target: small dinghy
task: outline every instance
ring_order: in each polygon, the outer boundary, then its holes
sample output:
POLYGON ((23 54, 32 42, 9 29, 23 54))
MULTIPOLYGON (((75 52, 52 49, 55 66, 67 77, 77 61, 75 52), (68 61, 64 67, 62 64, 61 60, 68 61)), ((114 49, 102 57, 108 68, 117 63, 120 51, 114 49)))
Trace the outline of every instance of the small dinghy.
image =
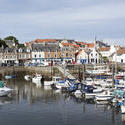
POLYGON ((7 96, 12 93, 13 89, 9 88, 4 85, 4 82, 0 81, 0 97, 5 96, 7 96))
POLYGON ((11 79, 17 77, 14 75, 7 75, 6 74, 5 79, 11 79))
POLYGON ((24 78, 27 82, 28 81, 31 79, 31 76, 29 75, 25 75, 24 78))

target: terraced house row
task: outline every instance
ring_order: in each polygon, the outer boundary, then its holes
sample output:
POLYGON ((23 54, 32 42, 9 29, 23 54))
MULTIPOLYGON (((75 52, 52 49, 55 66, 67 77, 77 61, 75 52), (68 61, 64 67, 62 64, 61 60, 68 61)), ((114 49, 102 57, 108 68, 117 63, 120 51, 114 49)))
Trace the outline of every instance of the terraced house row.
POLYGON ((79 42, 74 40, 58 39, 38 39, 28 42, 25 43, 25 47, 21 48, 17 47, 8 47, 3 49, 1 46, 0 51, 0 63, 7 63, 5 64, 12 63, 22 63, 20 64, 29 63, 35 63, 52 62, 50 61, 57 62, 66 62, 70 63, 74 62, 78 63, 82 63, 86 64, 91 63, 96 64, 94 63, 110 62, 114 62, 125 63, 125 57, 124 59, 125 52, 125 48, 118 46, 111 45, 111 46, 108 45, 101 41, 96 41, 93 43, 79 42))

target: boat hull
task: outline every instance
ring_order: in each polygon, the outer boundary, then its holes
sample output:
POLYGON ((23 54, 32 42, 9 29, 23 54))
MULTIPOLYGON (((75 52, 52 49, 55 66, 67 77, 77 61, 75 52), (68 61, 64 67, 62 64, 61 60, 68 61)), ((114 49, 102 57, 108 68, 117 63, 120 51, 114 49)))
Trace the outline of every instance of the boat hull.
POLYGON ((55 82, 52 81, 44 81, 44 86, 50 86, 55 82))
POLYGON ((98 101, 106 101, 111 99, 111 98, 110 94, 109 96, 105 95, 100 95, 99 97, 99 95, 94 98, 98 101))
POLYGON ((7 96, 12 93, 13 89, 11 89, 4 87, 5 88, 0 88, 0 97, 7 96))
POLYGON ((17 77, 14 75, 9 75, 5 76, 5 79, 11 79, 17 77))
POLYGON ((24 79, 27 81, 28 81, 32 78, 28 75, 27 75, 23 77, 25 78, 24 79))

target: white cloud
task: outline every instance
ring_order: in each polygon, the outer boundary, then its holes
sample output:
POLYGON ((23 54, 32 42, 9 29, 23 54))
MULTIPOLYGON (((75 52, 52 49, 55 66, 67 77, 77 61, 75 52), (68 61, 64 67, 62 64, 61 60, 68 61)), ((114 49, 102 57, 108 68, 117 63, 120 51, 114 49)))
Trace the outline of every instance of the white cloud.
MULTIPOLYGON (((39 34, 44 34, 45 36, 56 37, 56 35, 61 33, 65 36, 69 37, 73 37, 77 39, 90 39, 93 35, 94 34, 100 35, 103 39, 108 37, 109 39, 111 33, 111 38, 118 39, 120 35, 117 34, 124 34, 124 26, 125 16, 124 14, 125 10, 124 5, 125 7, 125 2, 121 1, 117 2, 114 0, 116 2, 108 2, 107 0, 102 2, 99 2, 99 0, 94 0, 97 2, 92 2, 85 0, 80 0, 77 2, 81 2, 81 6, 77 4, 78 3, 74 0, 66 2, 67 1, 60 1, 62 2, 55 1, 55 3, 50 2, 50 0, 47 0, 48 3, 38 0, 36 2, 32 2, 35 0, 27 0, 26 5, 30 4, 28 5, 30 6, 24 6, 24 9, 16 11, 12 9, 12 10, 13 11, 0 13, 0 20, 1 34, 4 35, 10 32, 11 32, 17 35, 22 39, 20 40, 26 40, 34 38, 34 36, 38 37, 42 36, 39 34), (43 4, 40 9, 40 3, 44 3, 43 4), (120 21, 120 26, 119 26, 117 21, 120 21), (58 3, 61 5, 57 7, 58 3), (45 35, 47 34, 54 34, 52 35, 45 35), (68 3, 68 5, 65 4, 68 3), (115 32, 113 31, 116 30, 115 32)), ((6 6, 15 6, 9 4, 6 6)), ((18 3, 15 4, 18 5, 18 3)), ((21 1, 24 2, 23 0, 21 1)), ((22 7, 23 3, 21 6, 22 7)))

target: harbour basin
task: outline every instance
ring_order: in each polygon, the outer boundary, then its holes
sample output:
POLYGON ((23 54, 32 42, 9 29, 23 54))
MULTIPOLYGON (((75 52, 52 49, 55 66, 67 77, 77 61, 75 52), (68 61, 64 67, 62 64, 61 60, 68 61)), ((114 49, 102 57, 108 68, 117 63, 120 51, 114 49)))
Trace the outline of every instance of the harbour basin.
POLYGON ((101 105, 95 104, 92 100, 88 100, 76 98, 73 96, 69 96, 68 94, 62 93, 59 91, 52 90, 51 87, 46 87, 44 86, 38 87, 30 81, 25 81, 24 79, 21 72, 20 71, 21 75, 19 75, 14 79, 7 80, 7 86, 13 89, 14 89, 14 91, 12 97, 0 97, 0 119, 1 125, 54 125, 77 125, 75 124, 81 125, 85 124, 86 125, 121 125, 125 124, 125 114, 121 114, 119 110, 117 110, 113 107, 110 105, 101 105))

